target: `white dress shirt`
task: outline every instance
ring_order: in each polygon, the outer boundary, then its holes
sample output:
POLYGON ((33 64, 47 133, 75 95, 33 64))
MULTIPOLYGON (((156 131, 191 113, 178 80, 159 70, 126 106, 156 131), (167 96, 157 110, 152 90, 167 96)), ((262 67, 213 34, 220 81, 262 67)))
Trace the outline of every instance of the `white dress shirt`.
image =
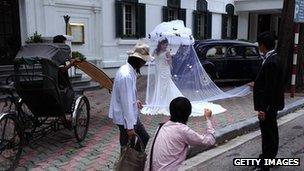
POLYGON ((112 95, 111 99, 109 112, 109 116, 113 121, 116 124, 120 125, 124 125, 125 129, 133 129, 137 122, 138 117, 139 113, 137 105, 137 98, 136 81, 137 77, 136 72, 133 67, 129 64, 128 63, 122 66, 121 66, 116 74, 113 87, 112 95))

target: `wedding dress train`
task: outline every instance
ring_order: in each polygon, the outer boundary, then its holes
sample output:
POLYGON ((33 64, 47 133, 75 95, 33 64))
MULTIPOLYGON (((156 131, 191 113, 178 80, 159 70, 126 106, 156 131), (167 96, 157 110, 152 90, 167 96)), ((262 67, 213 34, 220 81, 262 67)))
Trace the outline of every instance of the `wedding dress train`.
MULTIPOLYGON (((159 114, 170 115, 169 110, 169 105, 172 100, 177 97, 184 96, 175 84, 172 79, 170 63, 166 56, 166 52, 164 52, 159 55, 155 57, 155 60, 153 65, 154 70, 149 72, 151 78, 153 75, 153 79, 147 79, 150 81, 154 81, 154 83, 147 83, 152 87, 147 87, 147 94, 152 94, 146 101, 147 105, 144 105, 144 107, 141 111, 141 113, 154 115, 159 114)), ((203 114, 204 108, 208 108, 215 114, 221 113, 227 111, 222 106, 213 103, 201 101, 191 101, 192 109, 191 116, 202 116, 203 114)))

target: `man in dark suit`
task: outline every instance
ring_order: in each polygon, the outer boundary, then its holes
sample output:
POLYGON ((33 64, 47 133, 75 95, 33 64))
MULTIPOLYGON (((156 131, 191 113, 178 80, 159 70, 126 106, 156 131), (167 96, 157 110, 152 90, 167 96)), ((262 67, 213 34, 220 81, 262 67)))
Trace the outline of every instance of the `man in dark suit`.
MULTIPOLYGON (((272 159, 276 157, 278 151, 279 139, 277 123, 277 111, 284 109, 284 88, 283 73, 283 69, 279 61, 279 58, 275 50, 275 39, 274 35, 269 32, 263 32, 258 37, 258 42, 260 51, 264 54, 264 60, 262 64, 261 68, 255 80, 253 88, 254 109, 258 112, 258 116, 262 138, 262 153, 260 156, 261 159, 267 158, 272 159)), ((261 166, 256 170, 269 170, 269 168, 265 166, 261 166)))

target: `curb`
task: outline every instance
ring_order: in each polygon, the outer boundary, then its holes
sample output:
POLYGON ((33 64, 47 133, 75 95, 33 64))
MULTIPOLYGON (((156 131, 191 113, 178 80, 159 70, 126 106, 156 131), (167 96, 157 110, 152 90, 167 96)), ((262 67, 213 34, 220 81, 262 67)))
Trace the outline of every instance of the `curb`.
MULTIPOLYGON (((244 134, 251 131, 256 130, 259 126, 259 122, 256 116, 243 121, 229 125, 223 128, 216 130, 216 132, 215 136, 217 144, 221 144, 228 140, 232 139, 236 137, 244 134)), ((287 105, 282 111, 278 112, 278 114, 277 118, 279 118, 288 114, 289 113, 293 112, 298 109, 304 107, 304 98, 301 99, 296 101, 292 103, 287 105)), ((201 147, 191 147, 188 155, 187 158, 190 158, 198 154, 211 148, 213 147, 206 148, 208 147, 203 147, 199 146, 201 147)))

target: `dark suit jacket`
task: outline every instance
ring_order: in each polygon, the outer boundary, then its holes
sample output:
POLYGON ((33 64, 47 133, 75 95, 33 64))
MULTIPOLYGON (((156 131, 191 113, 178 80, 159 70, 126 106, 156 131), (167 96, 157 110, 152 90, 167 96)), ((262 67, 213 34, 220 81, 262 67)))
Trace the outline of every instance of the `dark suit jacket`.
POLYGON ((284 107, 284 86, 283 69, 280 62, 279 61, 278 56, 276 52, 273 52, 266 60, 262 66, 256 78, 253 90, 254 102, 254 109, 257 111, 262 111, 266 112, 269 111, 278 111, 283 109, 284 107))

